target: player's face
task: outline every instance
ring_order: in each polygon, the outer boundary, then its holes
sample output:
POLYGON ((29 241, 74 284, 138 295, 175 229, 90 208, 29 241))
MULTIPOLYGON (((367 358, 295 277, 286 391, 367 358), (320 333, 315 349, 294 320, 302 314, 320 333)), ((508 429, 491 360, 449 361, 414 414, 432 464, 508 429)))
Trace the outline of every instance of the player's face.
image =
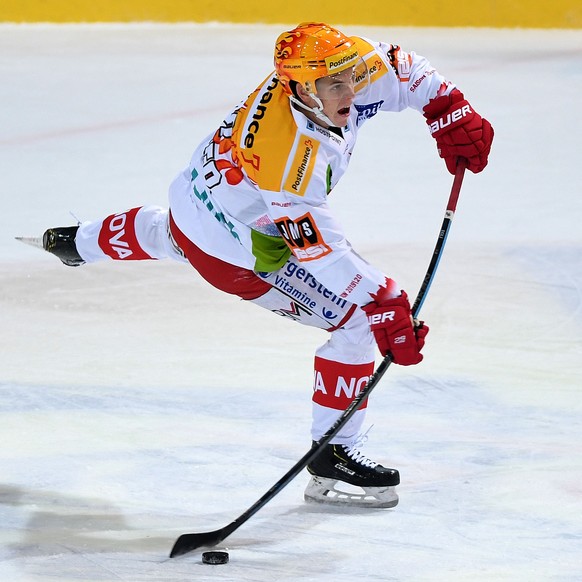
POLYGON ((350 114, 350 109, 355 97, 354 84, 354 69, 350 68, 336 74, 321 78, 316 81, 316 86, 317 96, 321 99, 323 106, 323 111, 336 127, 345 127, 350 114))

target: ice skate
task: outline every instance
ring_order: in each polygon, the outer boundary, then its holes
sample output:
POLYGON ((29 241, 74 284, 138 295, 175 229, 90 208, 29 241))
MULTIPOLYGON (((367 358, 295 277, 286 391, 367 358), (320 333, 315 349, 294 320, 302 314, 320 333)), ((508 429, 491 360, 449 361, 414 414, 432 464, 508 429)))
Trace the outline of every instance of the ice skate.
POLYGON ((398 496, 395 491, 395 487, 400 483, 399 472, 395 469, 387 468, 369 459, 354 446, 331 444, 325 447, 323 451, 307 468, 312 476, 304 494, 305 500, 311 502, 358 507, 387 508, 396 506, 398 502, 398 496))
POLYGON ((85 262, 78 253, 75 242, 76 234, 79 226, 73 226, 71 227, 58 227, 47 229, 42 237, 25 237, 27 236, 14 237, 18 240, 26 244, 43 249, 58 257, 65 265, 75 267, 84 264, 85 262))
POLYGON ((79 227, 75 226, 72 227, 57 227, 48 229, 43 236, 43 249, 57 256, 65 265, 75 267, 84 264, 85 262, 78 253, 75 242, 76 233, 79 227))

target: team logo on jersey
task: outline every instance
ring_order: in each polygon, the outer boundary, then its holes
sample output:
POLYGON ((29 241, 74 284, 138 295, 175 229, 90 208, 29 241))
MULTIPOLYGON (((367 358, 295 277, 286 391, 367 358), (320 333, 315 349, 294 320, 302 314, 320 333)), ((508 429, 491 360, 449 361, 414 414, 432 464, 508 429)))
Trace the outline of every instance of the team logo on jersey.
POLYGON ((319 142, 307 136, 301 135, 287 178, 284 185, 284 189, 299 196, 304 196, 313 171, 319 146, 319 142))
POLYGON ((330 253, 331 249, 323 240, 321 235, 310 213, 308 213, 295 220, 288 217, 282 217, 275 222, 279 231, 287 243, 295 257, 300 261, 308 261, 317 259, 330 253))
POLYGON ((358 112, 358 115, 356 121, 356 125, 358 125, 363 121, 369 119, 377 114, 381 106, 385 102, 382 100, 374 103, 361 105, 353 104, 358 112))

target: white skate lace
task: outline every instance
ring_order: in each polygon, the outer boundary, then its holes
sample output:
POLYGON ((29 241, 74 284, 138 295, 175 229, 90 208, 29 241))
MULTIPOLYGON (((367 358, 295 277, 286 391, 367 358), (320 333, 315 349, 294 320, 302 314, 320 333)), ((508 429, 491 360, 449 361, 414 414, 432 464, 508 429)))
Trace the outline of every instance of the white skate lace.
POLYGON ((344 449, 350 458, 366 467, 373 468, 379 464, 370 459, 357 449, 368 441, 368 433, 374 425, 372 425, 363 433, 358 434, 354 442, 351 446, 344 445, 344 449))
POLYGON ((349 457, 358 463, 366 467, 373 468, 377 466, 378 464, 367 457, 358 450, 354 448, 350 448, 344 445, 344 449, 349 457))

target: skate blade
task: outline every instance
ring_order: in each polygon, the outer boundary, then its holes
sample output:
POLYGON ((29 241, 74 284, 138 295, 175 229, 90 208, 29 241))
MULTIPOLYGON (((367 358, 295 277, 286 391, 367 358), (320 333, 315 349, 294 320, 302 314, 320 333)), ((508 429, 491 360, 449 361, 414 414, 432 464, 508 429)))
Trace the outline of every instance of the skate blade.
POLYGON ((15 239, 25 244, 44 250, 42 237, 34 237, 18 236, 20 237, 15 237, 15 239))
POLYGON ((350 492, 337 488, 338 483, 346 487, 346 484, 334 479, 312 476, 310 481, 304 493, 305 502, 331 505, 353 507, 380 508, 389 508, 394 507, 398 504, 399 500, 398 496, 395 491, 395 487, 359 487, 356 489, 363 492, 350 492))

